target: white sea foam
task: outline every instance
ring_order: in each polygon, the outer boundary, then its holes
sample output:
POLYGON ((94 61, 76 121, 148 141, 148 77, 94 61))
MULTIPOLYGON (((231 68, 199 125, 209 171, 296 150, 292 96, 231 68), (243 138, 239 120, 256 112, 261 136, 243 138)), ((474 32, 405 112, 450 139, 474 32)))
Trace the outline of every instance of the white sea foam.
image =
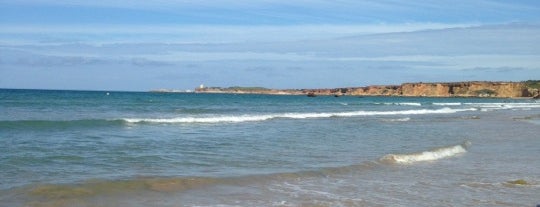
POLYGON ((382 120, 384 121, 389 122, 403 122, 410 121, 410 118, 408 117, 406 117, 404 118, 387 119, 382 120))
POLYGON ((245 115, 241 116, 227 116, 205 117, 188 117, 168 118, 156 119, 148 118, 144 119, 134 118, 127 118, 122 120, 131 123, 147 122, 158 123, 208 123, 231 122, 241 122, 258 121, 262 121, 274 118, 273 116, 269 115, 260 115, 250 116, 245 115))
POLYGON ((369 116, 374 116, 381 115, 379 116, 394 115, 410 115, 433 114, 445 114, 466 111, 474 111, 474 108, 466 109, 460 109, 443 108, 439 109, 427 109, 413 110, 391 111, 360 111, 324 113, 289 113, 275 114, 253 115, 224 116, 202 117, 187 117, 165 118, 129 118, 121 119, 127 122, 132 123, 148 122, 153 123, 212 123, 229 122, 233 123, 238 122, 242 122, 265 121, 265 120, 282 118, 289 119, 298 119, 319 118, 342 117, 369 116))
POLYGON ((467 148, 471 145, 471 142, 467 141, 459 145, 438 148, 427 151, 417 153, 407 154, 389 154, 382 157, 380 161, 387 163, 406 164, 410 164, 418 162, 427 161, 432 161, 446 158, 456 156, 463 153, 467 152, 467 148))
POLYGON ((415 103, 413 102, 407 103, 409 102, 405 102, 403 103, 397 103, 397 105, 412 106, 420 106, 423 104, 419 103, 415 103))
POLYGON ((421 103, 413 102, 396 102, 394 103, 379 103, 377 104, 392 105, 408 106, 422 106, 422 104, 421 103))
POLYGON ((465 105, 482 108, 495 109, 505 109, 524 108, 540 108, 540 103, 462 103, 465 105))

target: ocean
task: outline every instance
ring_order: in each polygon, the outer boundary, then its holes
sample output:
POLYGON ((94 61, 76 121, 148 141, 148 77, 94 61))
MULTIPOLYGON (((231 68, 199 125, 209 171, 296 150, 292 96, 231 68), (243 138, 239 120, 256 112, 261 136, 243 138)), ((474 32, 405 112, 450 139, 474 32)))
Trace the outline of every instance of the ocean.
POLYGON ((165 93, 85 91, 25 90, 1 89, 0 94, 0 206, 172 206, 491 206, 535 206, 540 204, 540 101, 531 99, 384 97, 320 96, 316 97, 275 95, 165 93))

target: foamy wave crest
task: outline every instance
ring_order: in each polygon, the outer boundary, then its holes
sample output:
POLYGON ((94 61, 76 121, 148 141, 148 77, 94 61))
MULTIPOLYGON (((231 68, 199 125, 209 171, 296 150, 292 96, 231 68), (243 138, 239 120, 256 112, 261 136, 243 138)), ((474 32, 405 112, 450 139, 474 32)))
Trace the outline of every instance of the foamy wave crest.
POLYGON ((408 117, 406 117, 404 118, 389 119, 385 119, 382 121, 389 122, 405 122, 410 121, 410 118, 408 117))
POLYGON ((431 150, 417 153, 407 154, 389 154, 384 156, 379 160, 384 163, 408 164, 425 161, 432 161, 446 158, 456 156, 463 153, 467 152, 467 148, 471 145, 471 141, 466 141, 459 145, 438 148, 431 150))
POLYGON ((464 109, 453 109, 445 107, 446 108, 436 109, 427 109, 413 110, 391 111, 366 111, 346 112, 336 113, 335 116, 341 116, 345 117, 352 116, 365 116, 386 115, 410 115, 431 114, 444 114, 461 112, 468 111, 473 111, 478 110, 474 108, 464 109))
POLYGON ((410 103, 397 103, 397 105, 414 106, 419 106, 423 105, 420 103, 416 103, 412 102, 410 103))
POLYGON ((394 103, 383 103, 381 104, 388 105, 393 105, 408 106, 422 106, 422 104, 421 103, 413 102, 398 102, 394 103))
POLYGON ((137 118, 131 118, 121 119, 129 123, 138 123, 142 122, 155 123, 214 123, 229 122, 233 123, 238 122, 244 122, 265 121, 265 120, 282 118, 289 119, 298 119, 319 118, 342 117, 369 116, 374 116, 381 115, 379 116, 394 115, 409 115, 432 114, 443 114, 460 112, 465 111, 470 111, 477 110, 473 108, 469 109, 457 109, 444 108, 440 109, 428 109, 414 110, 392 111, 360 111, 344 112, 322 113, 288 113, 278 114, 256 115, 221 116, 211 117, 189 117, 167 118, 157 119, 147 118, 143 119, 137 118))
POLYGON ((464 105, 468 105, 468 106, 484 108, 489 109, 506 109, 525 108, 540 108, 540 104, 538 103, 464 103, 464 105))
POLYGON ((267 115, 254 116, 250 116, 244 115, 246 116, 239 116, 205 117, 189 117, 171 118, 155 119, 147 118, 149 119, 127 118, 122 120, 131 123, 149 122, 150 123, 211 123, 230 122, 234 123, 235 122, 243 122, 258 121, 262 121, 274 118, 273 116, 267 115))

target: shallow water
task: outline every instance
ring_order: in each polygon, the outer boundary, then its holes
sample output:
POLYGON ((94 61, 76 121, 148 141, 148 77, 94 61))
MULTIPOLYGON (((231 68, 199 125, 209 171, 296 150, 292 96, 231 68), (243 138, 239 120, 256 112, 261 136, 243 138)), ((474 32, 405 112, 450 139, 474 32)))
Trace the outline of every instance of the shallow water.
POLYGON ((540 127, 540 103, 534 100, 456 98, 332 97, 206 94, 174 94, 101 92, 12 90, 0 90, 0 178, 0 206, 492 206, 534 206, 540 203, 540 127), (525 179, 526 185, 509 184, 509 180, 525 179))

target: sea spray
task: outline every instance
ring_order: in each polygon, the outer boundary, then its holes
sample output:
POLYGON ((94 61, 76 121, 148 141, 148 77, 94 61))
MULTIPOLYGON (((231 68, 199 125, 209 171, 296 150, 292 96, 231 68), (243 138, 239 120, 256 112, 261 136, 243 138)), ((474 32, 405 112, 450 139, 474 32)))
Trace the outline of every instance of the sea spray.
POLYGON ((432 161, 452 157, 465 153, 471 145, 471 141, 466 141, 462 143, 462 144, 444 147, 443 147, 421 152, 408 154, 389 154, 382 157, 380 161, 384 163, 409 164, 425 161, 432 161))

